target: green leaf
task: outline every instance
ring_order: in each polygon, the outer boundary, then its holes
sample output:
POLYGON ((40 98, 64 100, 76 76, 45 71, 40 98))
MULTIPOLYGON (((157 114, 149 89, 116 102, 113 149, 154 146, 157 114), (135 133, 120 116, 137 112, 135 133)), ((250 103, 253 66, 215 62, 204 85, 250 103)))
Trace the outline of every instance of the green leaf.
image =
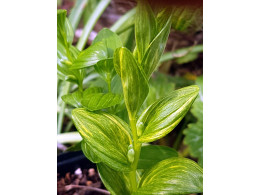
POLYGON ((141 114, 143 111, 145 109, 150 105, 160 98, 161 98, 167 95, 169 92, 174 90, 175 88, 175 84, 172 80, 172 76, 167 75, 159 72, 156 72, 150 80, 149 83, 149 93, 145 101, 140 110, 138 115, 142 115, 141 114))
POLYGON ((104 59, 106 60, 102 60, 97 63, 94 67, 95 69, 105 81, 107 81, 111 82, 112 78, 116 75, 116 73, 114 69, 113 59, 104 59))
POLYGON ((112 79, 111 86, 111 92, 117 94, 123 94, 122 84, 121 81, 121 77, 120 79, 119 75, 114 75, 116 76, 112 79))
POLYGON ((62 44, 66 47, 68 48, 67 36, 66 34, 65 23, 67 11, 65 10, 60 10, 62 9, 58 10, 57 11, 57 39, 60 40, 61 44, 62 44))
POLYGON ((116 171, 107 166, 103 163, 98 163, 97 165, 98 171, 100 175, 102 181, 105 186, 109 191, 112 195, 130 195, 130 182, 126 174, 126 173, 116 171))
POLYGON ((182 194, 201 193, 203 190, 203 175, 202 168, 197 165, 194 161, 188 159, 182 158, 174 157, 162 161, 158 163, 150 169, 146 171, 142 177, 140 182, 138 190, 132 194, 135 195, 144 194, 150 195, 165 194, 169 195, 182 194))
POLYGON ((150 44, 142 60, 141 65, 148 79, 149 79, 152 74, 157 67, 159 63, 159 61, 162 55, 165 48, 170 31, 171 21, 171 15, 166 15, 167 19, 165 23, 164 22, 164 26, 161 30, 156 36, 150 44))
POLYGON ((90 146, 88 145, 86 141, 82 140, 81 143, 81 148, 84 154, 88 159, 94 163, 100 163, 101 161, 101 159, 92 151, 90 146))
POLYGON ((179 60, 179 59, 183 60, 184 58, 184 61, 188 62, 192 60, 191 57, 195 55, 198 56, 198 54, 203 52, 203 46, 204 45, 201 44, 197 45, 186 47, 181 48, 174 51, 167 52, 163 54, 160 60, 160 63, 164 63, 163 62, 175 59, 179 60), (187 56, 189 57, 186 57, 187 56))
POLYGON ((103 42, 105 44, 106 48, 107 55, 109 58, 113 57, 114 51, 118 48, 123 46, 121 41, 118 35, 112 31, 106 28, 103 28, 97 35, 93 41, 92 45, 93 44, 95 44, 99 42, 103 42))
POLYGON ((123 99, 122 95, 110 93, 91 93, 93 94, 88 94, 83 96, 83 100, 81 101, 82 105, 88 109, 88 110, 93 111, 102 109, 106 108, 119 104, 123 99))
POLYGON ((81 149, 81 141, 77 143, 68 148, 66 151, 73 151, 71 152, 76 151, 80 151, 81 149))
POLYGON ((114 62, 115 68, 119 76, 121 76, 121 80, 123 88, 124 98, 127 109, 130 114, 134 117, 140 108, 148 94, 149 90, 147 79, 146 79, 142 70, 138 65, 131 52, 126 48, 122 47, 123 48, 119 48, 115 51, 114 58, 114 62))
POLYGON ((189 151, 192 157, 198 158, 199 162, 199 165, 203 167, 203 122, 201 121, 198 122, 189 124, 187 130, 186 128, 183 132, 185 135, 184 142, 187 146, 188 144, 189 151))
POLYGON ((74 36, 74 32, 71 24, 68 18, 66 18, 65 21, 65 26, 66 34, 68 45, 71 45, 73 41, 74 36))
POLYGON ((70 94, 65 95, 61 97, 64 102, 77 108, 83 107, 82 106, 81 102, 82 98, 82 92, 78 91, 75 92, 70 94))
POLYGON ((80 53, 77 59, 73 64, 73 69, 79 69, 91 66, 96 64, 98 61, 103 60, 108 58, 107 49, 105 43, 101 42, 99 42, 93 45, 92 45, 85 50, 80 53))
POLYGON ((198 121, 202 121, 203 123, 203 103, 204 102, 200 101, 199 97, 201 96, 198 96, 198 97, 195 101, 191 109, 191 113, 196 117, 198 121))
POLYGON ((67 11, 65 10, 58 10, 57 13, 57 38, 65 48, 69 49, 69 47, 72 43, 74 35, 74 33, 70 22, 66 17, 67 11))
POLYGON ((198 86, 194 85, 177 90, 174 91, 167 96, 163 98, 158 100, 151 105, 145 110, 143 112, 139 118, 137 122, 137 133, 139 137, 138 140, 140 142, 150 142, 154 141, 163 137, 175 128, 177 125, 187 113, 198 94, 199 90, 198 86))
POLYGON ((101 87, 89 87, 91 88, 86 88, 88 89, 84 90, 83 95, 84 96, 95 93, 102 93, 103 92, 103 88, 101 87))
POLYGON ((105 28, 101 30, 93 41, 91 46, 86 49, 87 50, 82 51, 78 57, 78 58, 74 63, 73 69, 79 69, 87 67, 94 65, 98 62, 112 57, 115 49, 122 46, 122 43, 119 37, 115 33, 108 29, 105 28))
POLYGON ((195 6, 191 6, 187 5, 188 6, 175 6, 173 11, 172 24, 172 28, 176 30, 183 31, 187 30, 188 28, 196 30, 198 30, 202 28, 202 21, 203 11, 202 7, 195 6))
POLYGON ((191 111, 192 115, 194 115, 197 119, 196 123, 192 123, 188 124, 188 128, 187 128, 182 132, 185 134, 184 143, 188 146, 191 157, 198 158, 198 163, 202 168, 203 166, 203 77, 201 76, 196 79, 196 85, 197 83, 200 87, 199 95, 192 106, 191 111))
POLYGON ((69 50, 66 49, 58 39, 57 44, 57 70, 58 78, 62 80, 77 83, 77 84, 82 83, 85 73, 85 71, 83 70, 71 70, 71 68, 73 65, 73 63, 77 57, 79 53, 80 53, 78 49, 71 45, 69 46, 69 50))
POLYGON ((142 146, 138 163, 138 169, 146 169, 150 168, 159 162, 168 158, 174 157, 178 157, 178 152, 176 151, 172 148, 164 146, 154 145, 145 145, 147 146, 142 146))
POLYGON ((135 18, 135 31, 136 45, 138 60, 136 60, 140 63, 143 58, 148 47, 151 41, 152 41, 156 34, 156 22, 154 14, 147 0, 139 0, 137 6, 137 8, 135 18))
POLYGON ((80 134, 85 141, 89 146, 94 154, 103 162, 107 165, 116 170, 121 171, 130 171, 130 163, 127 158, 128 148, 129 145, 132 144, 132 136, 129 127, 126 123, 116 116, 102 112, 98 114, 86 111, 86 110, 81 108, 77 108, 72 111, 72 118, 75 125, 80 134))
POLYGON ((196 80, 195 82, 197 86, 198 85, 200 89, 199 95, 200 97, 200 101, 204 102, 203 101, 203 76, 199 76, 196 80))

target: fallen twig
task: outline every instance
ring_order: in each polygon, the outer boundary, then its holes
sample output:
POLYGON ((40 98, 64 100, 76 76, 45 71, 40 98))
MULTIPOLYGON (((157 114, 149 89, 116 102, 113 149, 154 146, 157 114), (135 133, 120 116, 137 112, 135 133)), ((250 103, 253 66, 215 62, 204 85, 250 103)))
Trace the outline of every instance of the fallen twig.
POLYGON ((94 191, 102 193, 108 195, 110 195, 110 193, 106 190, 101 189, 89 186, 75 185, 66 185, 65 188, 66 191, 68 191, 74 188, 78 188, 83 189, 87 191, 94 191))

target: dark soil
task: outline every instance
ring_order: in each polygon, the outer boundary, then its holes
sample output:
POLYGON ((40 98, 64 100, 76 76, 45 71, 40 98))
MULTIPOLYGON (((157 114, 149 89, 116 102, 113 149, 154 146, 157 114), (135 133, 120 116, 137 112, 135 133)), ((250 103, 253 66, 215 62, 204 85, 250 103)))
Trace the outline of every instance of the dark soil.
POLYGON ((59 172, 58 174, 57 179, 57 194, 60 195, 99 195, 110 194, 105 188, 101 181, 101 180, 97 172, 94 168, 86 169, 77 168, 74 173, 70 173, 70 172, 66 173, 65 176, 60 176, 59 172))

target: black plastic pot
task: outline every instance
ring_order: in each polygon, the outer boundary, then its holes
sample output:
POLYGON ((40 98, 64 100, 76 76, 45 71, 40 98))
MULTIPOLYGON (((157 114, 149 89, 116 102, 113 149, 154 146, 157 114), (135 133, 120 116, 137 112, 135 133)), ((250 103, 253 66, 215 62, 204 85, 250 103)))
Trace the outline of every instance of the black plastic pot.
POLYGON ((60 176, 64 176, 67 172, 72 172, 72 173, 78 168, 84 169, 95 168, 96 170, 96 165, 87 159, 82 152, 83 151, 77 151, 75 152, 66 152, 59 155, 58 154, 57 161, 57 173, 61 174, 60 175, 60 176))

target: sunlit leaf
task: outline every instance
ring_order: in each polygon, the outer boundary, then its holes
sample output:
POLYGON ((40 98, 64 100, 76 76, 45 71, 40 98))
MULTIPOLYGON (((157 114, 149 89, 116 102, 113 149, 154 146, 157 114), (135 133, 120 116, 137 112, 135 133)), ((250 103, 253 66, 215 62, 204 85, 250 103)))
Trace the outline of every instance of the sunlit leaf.
POLYGON ((88 94, 83 96, 83 100, 81 102, 83 106, 87 108, 87 109, 91 111, 98 110, 110 107, 120 103, 123 99, 122 95, 110 93, 91 93, 93 94, 88 94))
POLYGON ((77 108, 72 111, 72 118, 75 125, 80 134, 94 154, 103 162, 107 165, 116 170, 121 171, 130 171, 130 163, 127 158, 128 148, 129 145, 132 144, 132 138, 130 129, 126 123, 116 116, 102 112, 98 113, 89 112, 81 108, 77 108))
POLYGON ((92 44, 95 44, 99 42, 103 42, 105 44, 107 51, 107 55, 109 58, 113 57, 113 54, 115 50, 116 49, 123 46, 121 41, 118 35, 112 31, 106 28, 103 28, 97 35, 93 41, 92 44))
POLYGON ((150 169, 146 171, 142 177, 138 187, 137 191, 132 194, 136 195, 140 194, 145 195, 166 194, 168 195, 183 194, 199 193, 203 191, 203 174, 202 170, 194 161, 183 158, 173 157, 162 161, 158 163, 150 169))
POLYGON ((65 81, 68 81, 76 83, 81 83, 84 77, 85 73, 83 70, 71 70, 73 63, 77 57, 79 53, 79 50, 74 47, 75 46, 70 45, 68 50, 66 49, 64 45, 62 45, 61 41, 57 40, 57 70, 58 78, 65 81))
POLYGON ((150 43, 152 41, 156 34, 156 23, 154 14, 147 0, 139 0, 138 2, 135 19, 135 30, 136 46, 138 58, 138 61, 140 64, 150 43))
POLYGON ((97 44, 92 45, 85 50, 80 53, 77 59, 73 64, 73 69, 78 69, 88 67, 96 64, 98 61, 103 60, 108 58, 107 49, 105 43, 101 42, 95 43, 97 44))
POLYGON ((68 45, 66 32, 65 23, 67 11, 65 10, 60 9, 58 10, 57 11, 57 39, 62 43, 60 44, 64 45, 64 47, 68 48, 68 45))
POLYGON ((101 162, 101 159, 93 152, 91 148, 87 143, 86 141, 82 140, 81 143, 81 148, 84 154, 88 159, 94 163, 98 163, 101 162))
POLYGON ((75 92, 70 94, 67 94, 61 97, 64 102, 77 108, 83 107, 82 106, 81 102, 82 98, 82 92, 78 91, 75 92))
POLYGON ((177 125, 182 119, 188 111, 193 103, 197 96, 199 91, 198 87, 194 85, 177 90, 174 91, 165 97, 156 101, 145 110, 143 112, 139 118, 137 122, 137 133, 139 137, 138 140, 140 142, 149 142, 154 141, 164 136, 174 129, 177 125))
POLYGON ((66 18, 65 21, 65 26, 66 34, 68 45, 71 45, 73 41, 74 36, 74 32, 70 22, 68 18, 66 18))
POLYGON ((119 48, 115 51, 114 58, 114 62, 115 68, 118 74, 121 78, 123 89, 125 103, 129 113, 134 117, 140 108, 144 101, 149 91, 148 83, 141 68, 138 65, 131 52, 126 48, 122 47, 123 48, 119 48))
POLYGON ((74 63, 73 69, 78 69, 83 68, 94 65, 98 62, 112 57, 115 49, 122 46, 121 40, 120 39, 117 34, 113 32, 108 29, 104 28, 98 34, 92 43, 92 45, 85 50, 80 53, 77 59, 74 63))
POLYGON ((159 61, 165 48, 167 40, 169 35, 171 22, 171 15, 164 15, 166 16, 163 16, 167 18, 166 22, 161 30, 156 36, 150 44, 142 60, 141 65, 142 66, 147 77, 149 79, 151 75, 158 65, 159 63, 159 61))

